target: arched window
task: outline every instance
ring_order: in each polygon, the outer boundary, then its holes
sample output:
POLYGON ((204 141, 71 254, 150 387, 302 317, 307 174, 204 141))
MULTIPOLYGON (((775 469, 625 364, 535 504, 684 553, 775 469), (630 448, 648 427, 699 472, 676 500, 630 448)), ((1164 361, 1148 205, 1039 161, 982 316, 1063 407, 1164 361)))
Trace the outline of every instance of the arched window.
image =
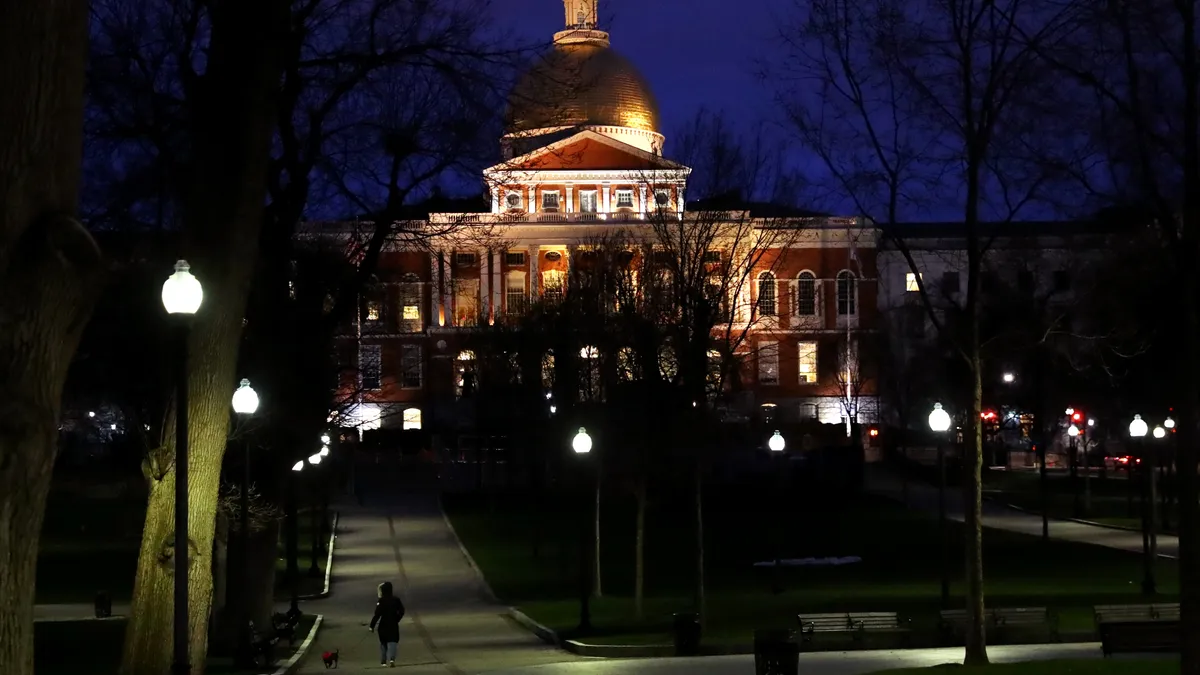
POLYGON ((811 272, 805 271, 800 274, 797 279, 796 299, 795 314, 799 316, 814 316, 817 314, 816 281, 815 275, 811 272))
POLYGON ((580 382, 580 392, 582 400, 589 401, 599 401, 602 397, 601 389, 600 354, 598 348, 594 346, 586 346, 580 349, 580 366, 579 370, 580 382))
POLYGON ((408 408, 403 411, 403 430, 420 430, 422 427, 422 411, 418 408, 408 408))
POLYGON ((839 316, 848 316, 856 314, 856 287, 857 283, 855 275, 846 269, 837 274, 837 310, 839 316))
POLYGON ((761 316, 777 316, 777 297, 776 278, 774 274, 770 272, 763 272, 758 279, 758 310, 761 316))
POLYGON ((618 376, 623 381, 631 381, 639 379, 641 374, 638 370, 635 353, 633 349, 629 347, 622 347, 618 353, 618 376))

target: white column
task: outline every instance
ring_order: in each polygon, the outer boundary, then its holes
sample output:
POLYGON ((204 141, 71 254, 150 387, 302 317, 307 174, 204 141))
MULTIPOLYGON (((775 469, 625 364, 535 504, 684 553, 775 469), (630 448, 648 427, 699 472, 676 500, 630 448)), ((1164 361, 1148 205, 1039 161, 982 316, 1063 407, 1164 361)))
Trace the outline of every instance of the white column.
POLYGON ((536 212, 536 187, 531 185, 528 189, 528 213, 532 214, 536 212))
POLYGON ((489 302, 490 296, 488 291, 489 281, 488 262, 489 256, 487 250, 480 250, 477 255, 480 269, 479 282, 479 318, 481 322, 486 322, 489 312, 489 302))
POLYGON ((677 188, 677 210, 680 215, 684 214, 686 200, 685 195, 685 184, 680 183, 677 188))
POLYGON ((566 197, 565 195, 566 203, 566 213, 574 213, 574 202, 573 198, 574 188, 573 184, 564 186, 566 197))
POLYGON ((493 318, 497 318, 502 310, 502 264, 504 251, 493 251, 492 256, 492 296, 493 318))
POLYGON ((539 269, 540 251, 540 247, 536 245, 530 245, 528 249, 529 267, 529 297, 531 302, 535 301, 540 295, 540 274, 539 269))
POLYGON ((430 269, 429 298, 427 304, 422 302, 422 308, 429 307, 430 313, 423 323, 423 327, 437 327, 441 325, 440 314, 441 302, 439 268, 439 252, 435 251, 429 255, 430 269))
POLYGON ((602 201, 602 211, 607 214, 611 212, 610 198, 611 186, 607 183, 603 185, 602 201))
POLYGON ((500 196, 498 188, 493 187, 491 190, 492 202, 492 213, 495 214, 500 213, 500 196))
POLYGON ((644 183, 639 186, 639 213, 644 214, 648 211, 647 206, 647 187, 644 183))

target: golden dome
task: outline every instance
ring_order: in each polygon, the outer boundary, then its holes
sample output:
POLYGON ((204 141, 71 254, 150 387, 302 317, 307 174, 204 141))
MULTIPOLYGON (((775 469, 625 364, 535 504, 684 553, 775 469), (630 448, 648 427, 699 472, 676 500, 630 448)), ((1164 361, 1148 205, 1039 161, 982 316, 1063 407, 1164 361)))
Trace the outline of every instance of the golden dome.
POLYGON ((659 110, 649 84, 628 60, 607 46, 593 42, 559 43, 539 61, 518 83, 511 96, 506 130, 511 133, 566 126, 615 126, 659 133, 659 110))

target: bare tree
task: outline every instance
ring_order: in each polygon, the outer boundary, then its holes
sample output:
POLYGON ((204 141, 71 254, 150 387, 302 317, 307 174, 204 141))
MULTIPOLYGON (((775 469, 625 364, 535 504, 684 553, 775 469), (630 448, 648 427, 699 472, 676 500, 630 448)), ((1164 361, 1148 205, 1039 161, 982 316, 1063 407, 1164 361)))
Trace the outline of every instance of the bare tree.
POLYGON ((75 218, 78 204, 87 15, 84 2, 20 0, 0 6, 0 85, 7 92, 0 105, 0 326, 0 383, 8 410, 0 443, 0 509, 0 549, 6 551, 7 561, 0 569, 0 670, 20 675, 33 673, 33 624, 34 580, 40 530, 56 451, 60 402, 67 370, 93 305, 101 267, 98 246, 75 218))
POLYGON ((952 321, 934 308, 919 268, 900 235, 892 237, 918 281, 922 301, 939 334, 951 340, 971 373, 966 410, 968 448, 965 452, 966 567, 969 625, 965 658, 967 664, 986 663, 981 513, 981 428, 980 284, 984 260, 991 243, 979 225, 993 212, 1001 222, 1013 219, 1042 194, 1064 160, 1041 152, 1057 145, 1041 143, 1053 125, 1054 82, 1046 76, 1035 46, 1058 38, 1067 23, 1065 13, 1039 3, 949 0, 914 4, 884 0, 862 3, 822 0, 812 5, 797 3, 794 21, 780 31, 791 56, 776 74, 782 84, 778 93, 802 142, 819 156, 837 187, 864 216, 895 225, 910 204, 931 203, 940 196, 961 207, 967 278, 965 295, 952 321), (819 103, 798 94, 795 88, 816 82, 821 94, 819 103))

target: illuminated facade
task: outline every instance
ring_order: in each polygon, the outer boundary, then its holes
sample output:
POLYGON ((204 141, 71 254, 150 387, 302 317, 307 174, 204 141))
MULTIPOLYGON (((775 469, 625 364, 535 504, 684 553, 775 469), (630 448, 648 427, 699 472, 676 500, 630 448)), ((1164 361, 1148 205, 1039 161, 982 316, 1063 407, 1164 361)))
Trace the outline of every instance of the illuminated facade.
POLYGON ((733 211, 689 210, 686 197, 690 169, 664 157, 657 104, 643 76, 610 46, 609 35, 597 27, 598 0, 564 0, 567 22, 551 50, 515 87, 502 146, 505 162, 483 172, 491 201, 473 213, 435 213, 417 226, 434 233, 418 251, 397 246, 385 251, 358 321, 340 338, 339 356, 357 374, 342 387, 355 390, 362 401, 345 424, 416 429, 435 427, 439 409, 460 396, 471 356, 463 350, 465 334, 506 320, 534 302, 571 294, 572 269, 591 242, 619 231, 639 243, 628 264, 635 266, 654 253, 654 228, 668 222, 686 228, 702 222, 724 230, 705 254, 737 271, 737 282, 729 285, 730 323, 749 336, 737 346, 745 392, 735 404, 746 415, 755 415, 765 405, 779 420, 817 419, 823 422, 875 421, 875 386, 865 352, 876 321, 875 229, 859 219, 771 213, 771 207, 750 205, 733 211), (752 257, 739 251, 760 246, 752 257), (779 238, 780 227, 792 233, 779 238))

